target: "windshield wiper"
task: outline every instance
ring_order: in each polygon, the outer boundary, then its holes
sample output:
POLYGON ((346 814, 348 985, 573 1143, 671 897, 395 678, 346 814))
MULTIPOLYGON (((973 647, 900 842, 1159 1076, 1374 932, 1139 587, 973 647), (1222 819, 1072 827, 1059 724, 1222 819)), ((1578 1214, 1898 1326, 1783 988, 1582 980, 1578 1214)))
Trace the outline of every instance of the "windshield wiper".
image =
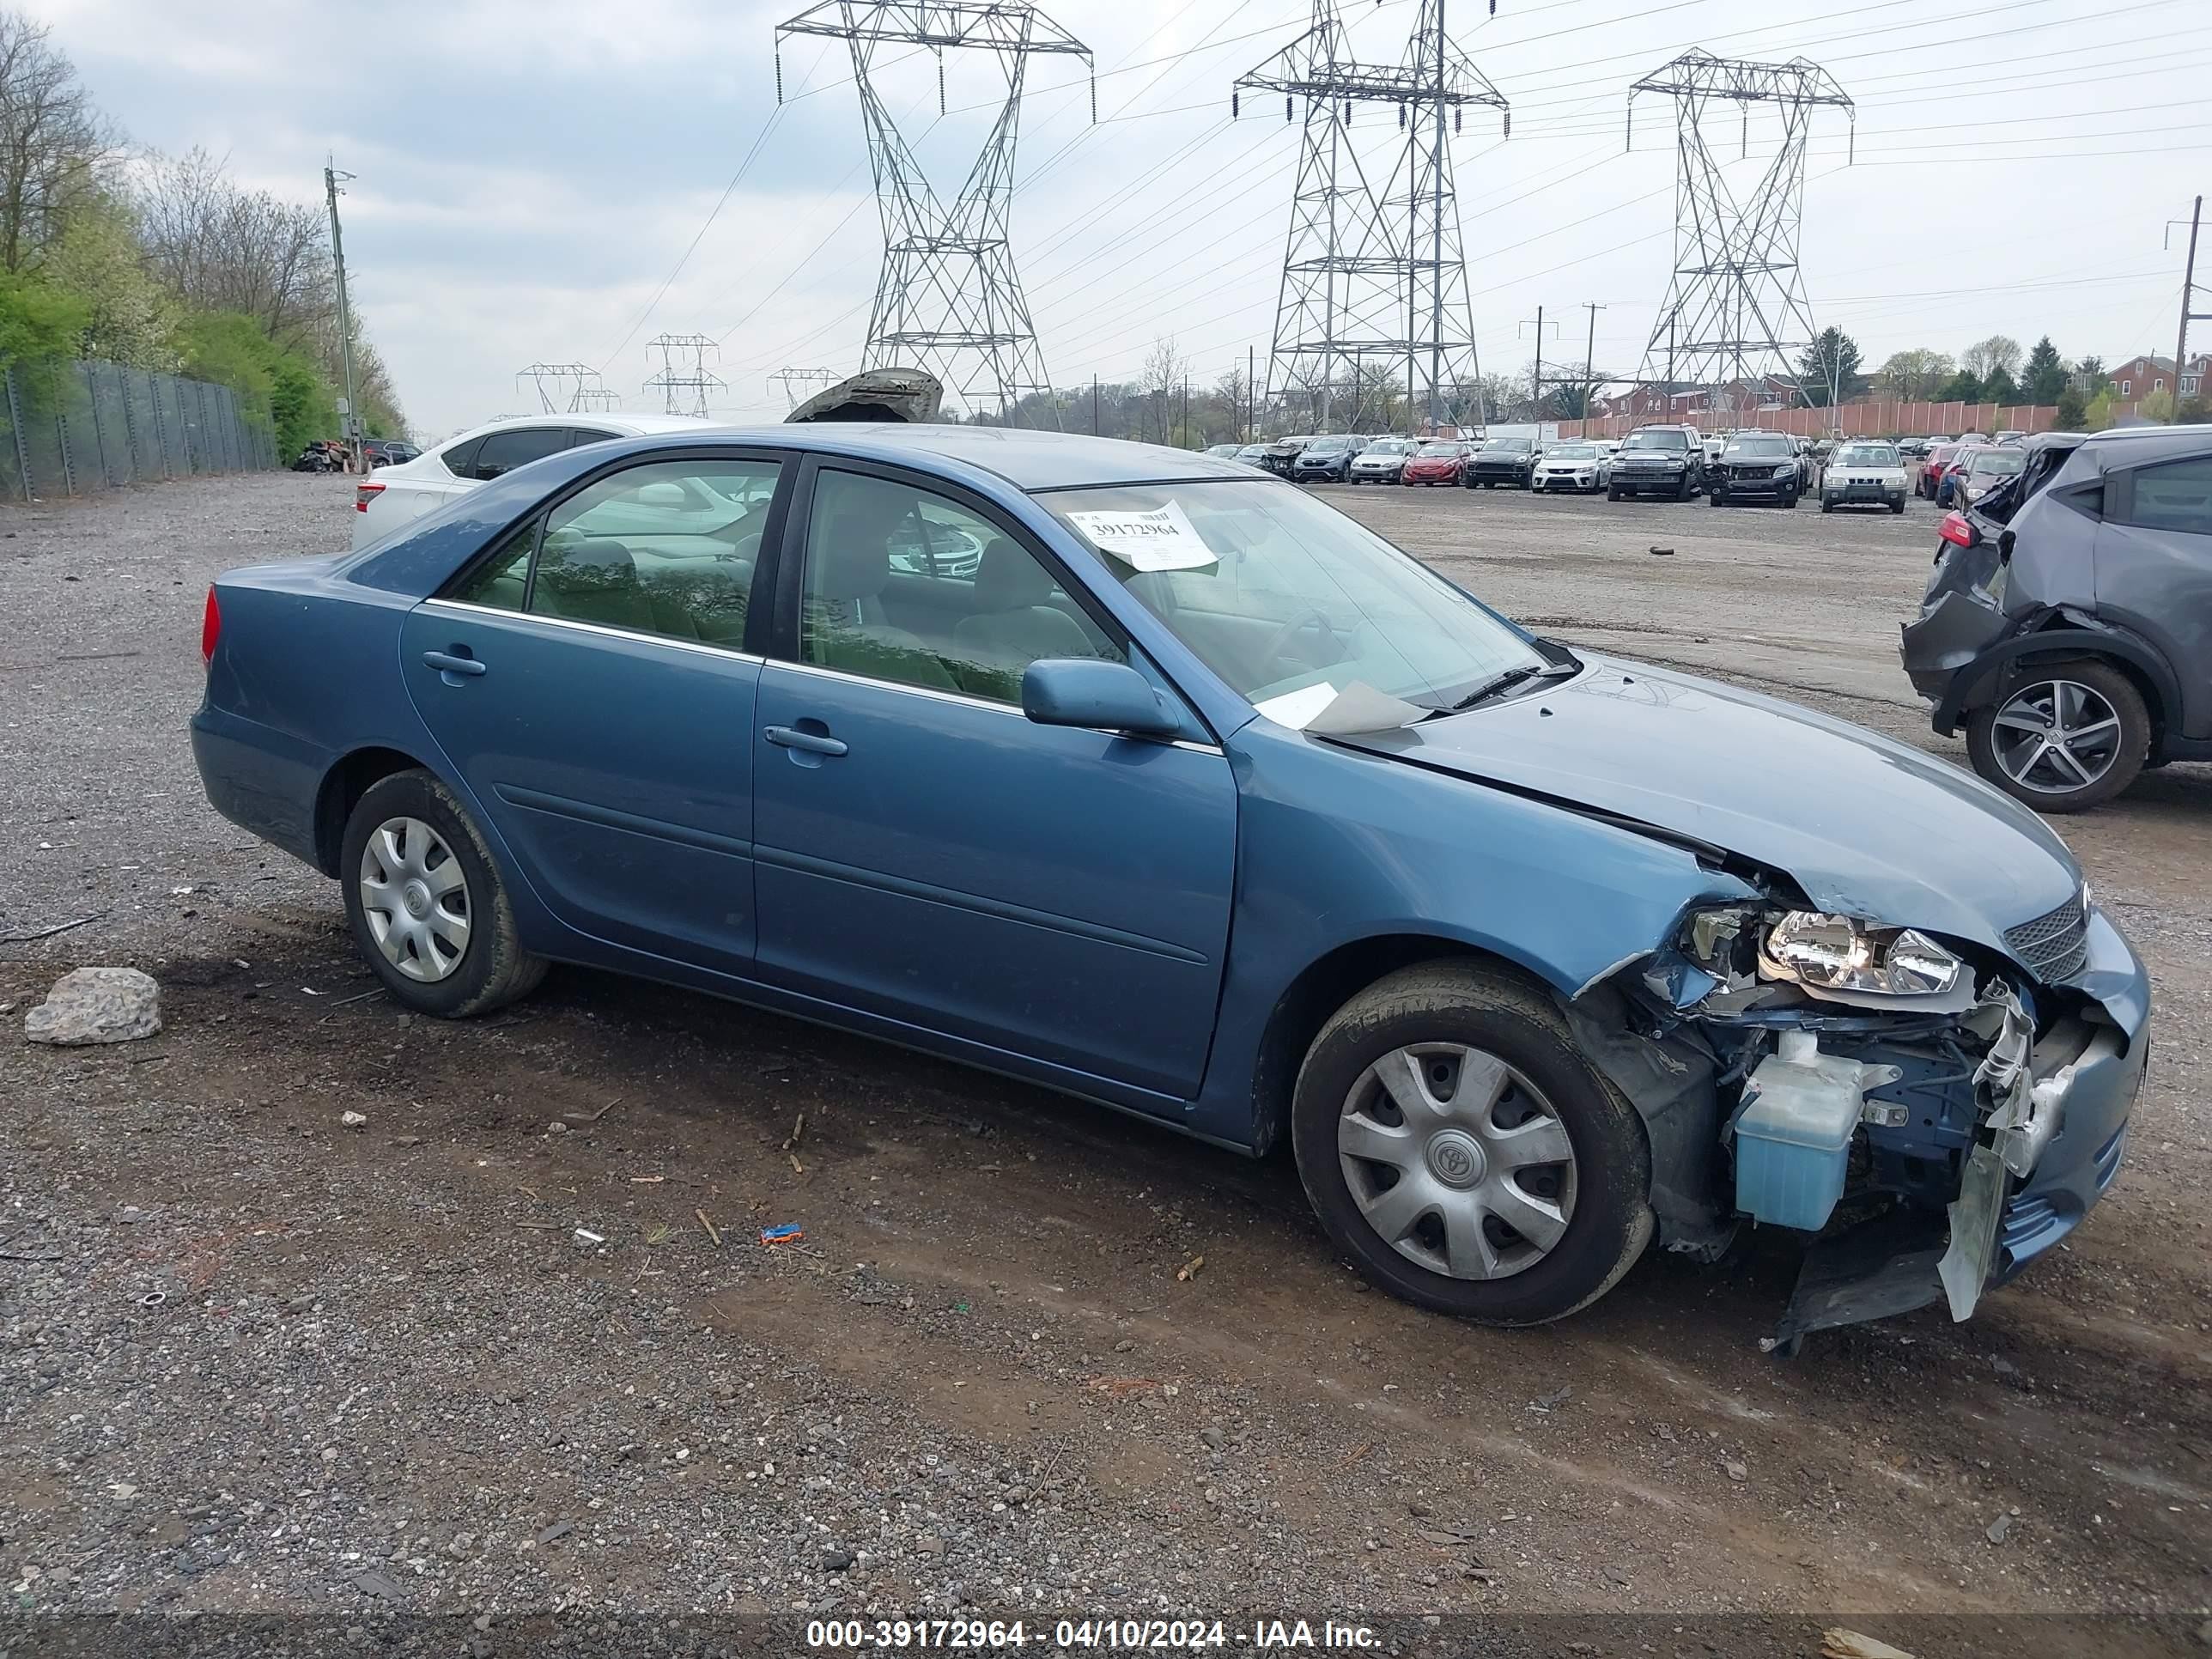
POLYGON ((1550 679, 1571 675, 1578 671, 1576 665, 1569 664, 1552 664, 1540 666, 1522 665, 1504 671, 1480 684, 1472 692, 1448 707, 1437 709, 1435 714, 1454 714, 1466 710, 1523 682, 1532 679, 1550 679))

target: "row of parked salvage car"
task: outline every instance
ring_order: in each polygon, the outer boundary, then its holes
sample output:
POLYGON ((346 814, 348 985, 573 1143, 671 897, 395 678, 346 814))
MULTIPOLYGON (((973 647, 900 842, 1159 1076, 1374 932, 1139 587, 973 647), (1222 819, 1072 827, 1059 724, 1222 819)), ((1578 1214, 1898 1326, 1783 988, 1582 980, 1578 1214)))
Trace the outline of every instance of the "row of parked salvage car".
POLYGON ((1699 495, 1716 507, 1761 502, 1793 509, 1807 495, 1817 500, 1824 512, 1846 506, 1880 506, 1901 515, 1911 485, 1905 458, 1895 443, 1859 439, 1832 444, 1756 429, 1709 435, 1686 423, 1639 426, 1621 441, 1507 435, 1476 440, 1377 438, 1347 435, 1285 438, 1264 444, 1215 446, 1209 453, 1300 482, 1522 489, 1536 493, 1605 494, 1611 501, 1650 495, 1687 501, 1699 495))

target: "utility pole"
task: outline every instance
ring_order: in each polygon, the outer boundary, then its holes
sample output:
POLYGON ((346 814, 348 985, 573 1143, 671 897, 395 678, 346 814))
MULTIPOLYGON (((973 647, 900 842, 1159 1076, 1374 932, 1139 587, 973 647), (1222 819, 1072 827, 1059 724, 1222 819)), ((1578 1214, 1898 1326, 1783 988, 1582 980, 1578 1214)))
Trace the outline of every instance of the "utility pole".
MULTIPOLYGON (((2177 337, 2175 384, 2167 424, 2177 423, 2182 402, 2181 391, 2189 325, 2192 320, 2212 319, 2212 313, 2193 313, 2194 268, 2203 198, 2200 193, 2194 200, 2190 222, 2190 235, 2177 337)), ((2200 382, 2198 396, 2202 398, 2212 394, 2212 390, 2200 382)), ((2172 225, 2180 222, 2172 220, 2167 226, 2169 239, 2172 225)))
POLYGON ((1187 374, 1183 382, 1182 418, 1182 442, 1185 447, 1188 446, 1190 435, 1189 409, 1189 380, 1187 374))
POLYGON ((325 174, 339 314, 343 368, 346 401, 345 432, 349 468, 356 476, 362 472, 361 417, 357 408, 347 279, 337 203, 339 181, 354 179, 355 175, 337 171, 332 155, 327 156, 325 174))
POLYGON ((1100 405, 1099 377, 1094 373, 1093 382, 1092 411, 1093 420, 1093 436, 1100 435, 1100 405))
MULTIPOLYGON (((1545 324, 1544 307, 1539 305, 1534 324, 1536 341, 1534 367, 1531 382, 1532 415, 1540 427, 1545 392, 1542 354, 1545 324)), ((1554 322, 1549 325, 1556 331, 1559 325, 1554 322)), ((1524 319, 1522 327, 1530 326, 1528 320, 1524 319)))
POLYGON ((1595 325, 1596 313, 1608 307, 1592 302, 1583 302, 1583 307, 1589 314, 1589 326, 1586 344, 1585 372, 1583 390, 1583 418, 1585 423, 1584 432, 1587 436, 1587 423, 1593 416, 1592 403, 1595 389, 1594 357, 1595 325))
POLYGON ((1249 444, 1256 441, 1256 404, 1258 392, 1254 380, 1256 359, 1255 348, 1248 345, 1248 371, 1246 380, 1246 404, 1245 442, 1249 444))

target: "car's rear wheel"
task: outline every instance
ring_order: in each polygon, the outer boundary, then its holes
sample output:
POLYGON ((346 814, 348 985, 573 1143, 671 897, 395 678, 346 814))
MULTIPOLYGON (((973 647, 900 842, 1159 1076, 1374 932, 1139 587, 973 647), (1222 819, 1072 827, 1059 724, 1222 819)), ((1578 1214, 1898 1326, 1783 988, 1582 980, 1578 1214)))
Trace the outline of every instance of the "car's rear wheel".
POLYGON ((2084 658, 2026 669, 2000 702, 1972 712, 1968 723, 1968 751, 1977 773, 2017 799, 2043 812, 2063 813, 2087 810, 2119 795, 2142 771, 2148 749, 2150 722, 2144 700, 2128 676, 2105 661, 2084 658))
POLYGON ((1636 1109, 1577 1052, 1561 1015, 1540 988, 1505 973, 1461 962, 1403 969, 1358 994, 1325 1024, 1309 1051, 1297 1082, 1291 1135, 1301 1177, 1324 1227, 1370 1281, 1415 1304, 1496 1325, 1534 1325, 1567 1316, 1605 1294, 1643 1252, 1651 1235, 1650 1152, 1636 1109))
POLYGON ((463 805, 432 773, 410 769, 383 778, 366 789, 348 818, 339 865, 347 915, 359 948, 388 991, 410 1010, 445 1018, 462 1018, 487 1012, 529 993, 542 979, 547 964, 519 944, 512 905, 484 842, 463 805))

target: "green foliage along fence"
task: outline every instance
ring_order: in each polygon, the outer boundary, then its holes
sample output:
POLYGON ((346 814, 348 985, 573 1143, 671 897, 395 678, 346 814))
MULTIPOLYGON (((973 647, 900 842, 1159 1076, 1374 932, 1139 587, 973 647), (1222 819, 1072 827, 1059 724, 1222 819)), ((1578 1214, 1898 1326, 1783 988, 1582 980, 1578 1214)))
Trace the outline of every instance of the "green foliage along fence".
POLYGON ((0 500, 19 502, 187 477, 274 468, 280 465, 269 408, 220 385, 98 361, 18 362, 4 369, 4 403, 0 410, 0 500))

